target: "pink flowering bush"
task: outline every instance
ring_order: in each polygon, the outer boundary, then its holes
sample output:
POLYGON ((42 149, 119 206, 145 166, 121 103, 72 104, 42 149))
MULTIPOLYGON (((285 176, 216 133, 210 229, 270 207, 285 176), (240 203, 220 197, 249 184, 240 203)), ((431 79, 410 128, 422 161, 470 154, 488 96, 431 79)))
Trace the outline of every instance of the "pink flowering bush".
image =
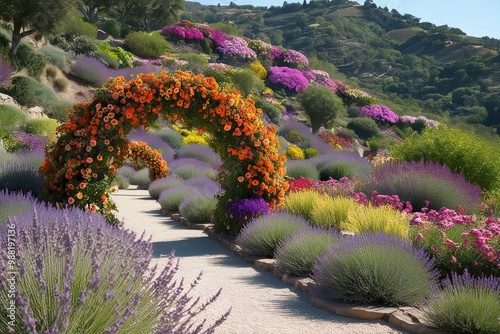
POLYGON ((309 81, 299 70, 287 67, 278 67, 274 66, 269 68, 268 72, 268 76, 267 80, 272 84, 279 85, 290 91, 298 92, 305 88, 309 85, 309 81))
POLYGON ((215 52, 219 53, 223 58, 227 58, 231 59, 252 61, 256 59, 257 55, 254 50, 248 47, 246 40, 240 37, 236 36, 229 35, 222 33, 222 36, 219 31, 213 31, 210 33, 210 37, 216 46, 215 48, 215 52))
POLYGON ((310 82, 314 82, 320 85, 332 88, 333 91, 337 94, 338 94, 338 86, 335 80, 332 80, 327 72, 319 70, 308 69, 301 72, 310 82))
POLYGON ((463 273, 465 269, 475 277, 493 275, 498 277, 500 273, 500 219, 487 214, 476 215, 465 215, 459 211, 443 208, 437 211, 423 208, 421 212, 414 214, 410 222, 411 226, 411 233, 414 244, 424 247, 436 260, 437 267, 444 275, 452 272, 463 273))
POLYGON ((389 123, 395 123, 399 120, 399 116, 395 113, 389 108, 383 105, 366 105, 361 108, 361 115, 372 119, 376 121, 384 122, 389 123))
POLYGON ((273 46, 270 54, 270 58, 273 63, 278 66, 285 66, 289 67, 294 68, 304 67, 309 65, 309 61, 305 55, 297 51, 291 49, 289 50, 285 50, 278 46, 273 46))
POLYGON ((166 26, 161 30, 161 34, 166 36, 170 36, 190 41, 203 41, 205 37, 202 32, 198 29, 193 27, 187 27, 180 25, 176 24, 174 25, 166 26))
POLYGON ((399 117, 399 121, 403 123, 414 124, 415 124, 415 122, 419 120, 424 122, 427 126, 433 127, 437 127, 441 124, 437 121, 429 119, 424 116, 414 116, 404 115, 399 117))

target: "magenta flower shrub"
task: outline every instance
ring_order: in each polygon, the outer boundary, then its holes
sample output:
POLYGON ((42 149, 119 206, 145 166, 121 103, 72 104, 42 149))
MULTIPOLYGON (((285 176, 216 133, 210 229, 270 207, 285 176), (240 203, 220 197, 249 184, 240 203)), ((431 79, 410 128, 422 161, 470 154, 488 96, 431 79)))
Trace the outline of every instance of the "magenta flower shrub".
POLYGON ((403 123, 414 124, 418 120, 420 120, 424 122, 427 126, 432 127, 438 127, 440 124, 440 122, 426 118, 426 117, 421 115, 419 116, 414 116, 404 115, 399 117, 399 121, 403 123))
POLYGON ((281 86, 289 91, 298 92, 305 88, 309 85, 309 81, 299 70, 287 67, 279 67, 273 66, 268 69, 268 75, 267 80, 272 84, 281 86))
POLYGON ((199 283, 199 278, 186 288, 181 280, 177 278, 178 263, 172 255, 163 270, 151 265, 153 251, 151 243, 129 231, 112 226, 100 215, 76 209, 60 209, 32 204, 32 209, 23 214, 14 216, 0 228, 0 302, 4 305, 10 305, 10 301, 15 302, 16 320, 10 323, 9 312, 5 306, 0 309, 0 325, 6 332, 23 333, 210 333, 227 318, 228 312, 209 324, 193 320, 193 315, 203 310, 217 298, 219 291, 206 304, 190 296, 191 288, 199 283), (14 269, 8 260, 12 259, 12 241, 15 237, 14 269), (11 296, 13 280, 15 277, 15 295, 11 296))
POLYGON ((169 36, 190 41, 202 41, 206 38, 201 31, 194 26, 195 25, 188 21, 182 21, 175 24, 164 27, 161 31, 161 34, 165 36, 169 36))
POLYGON ((1 56, 0 57, 0 86, 5 85, 10 81, 10 78, 13 70, 8 61, 1 56))
POLYGON ((240 60, 251 61, 256 59, 257 55, 254 50, 248 47, 246 40, 240 37, 225 34, 223 40, 217 34, 216 39, 219 41, 213 40, 216 46, 214 51, 218 53, 224 58, 240 60))
POLYGON ((305 67, 309 65, 309 61, 307 57, 303 54, 297 51, 290 49, 286 50, 278 46, 272 46, 272 49, 270 53, 270 60, 277 66, 284 66, 294 68, 305 67))
POLYGON ((375 191, 379 194, 388 195, 398 195, 401 201, 410 202, 414 209, 418 211, 428 203, 428 207, 432 209, 438 210, 443 207, 453 209, 458 206, 470 212, 479 210, 482 202, 482 195, 480 187, 469 182, 460 174, 454 173, 446 166, 430 162, 389 162, 373 169, 372 174, 370 178, 364 187, 364 192, 369 194, 375 191))
POLYGON ((320 85, 324 86, 329 87, 337 94, 338 94, 338 87, 336 81, 331 79, 328 73, 324 71, 319 70, 307 69, 308 70, 303 70, 302 73, 310 82, 314 82, 320 85))
POLYGON ((423 208, 421 212, 414 214, 410 222, 412 238, 415 244, 425 248, 435 258, 437 267, 445 276, 453 272, 461 273, 465 270, 477 277, 484 275, 500 276, 500 219, 487 214, 482 214, 477 217, 473 215, 465 215, 461 212, 444 208, 436 211, 423 208))
POLYGON ((395 113, 389 108, 383 105, 366 105, 361 107, 360 111, 362 116, 368 117, 376 121, 389 123, 394 124, 399 120, 399 116, 395 113))

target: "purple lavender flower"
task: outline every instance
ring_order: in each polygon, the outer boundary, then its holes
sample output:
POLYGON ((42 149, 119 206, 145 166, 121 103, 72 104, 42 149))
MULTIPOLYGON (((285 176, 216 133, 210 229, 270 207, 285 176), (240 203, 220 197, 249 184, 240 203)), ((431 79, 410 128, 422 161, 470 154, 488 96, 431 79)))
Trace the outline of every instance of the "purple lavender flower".
POLYGON ((258 196, 255 196, 251 198, 238 199, 231 201, 227 202, 227 213, 230 217, 241 221, 245 221, 260 216, 269 212, 269 206, 267 202, 262 198, 258 196))
POLYGON ((47 143, 47 139, 35 135, 18 131, 20 132, 15 132, 12 137, 15 140, 21 144, 20 150, 34 151, 43 151, 47 143))
MULTIPOLYGON (((151 243, 129 231, 110 225, 102 216, 77 209, 58 209, 32 203, 31 209, 22 214, 11 217, 7 223, 0 227, 0 300, 8 300, 9 286, 7 272, 16 272, 16 299, 18 315, 14 325, 5 329, 17 333, 45 333, 74 332, 113 333, 117 331, 128 332, 155 333, 176 332, 189 333, 210 332, 227 317, 227 313, 223 315, 212 325, 199 324, 192 320, 191 315, 203 310, 217 298, 218 293, 206 304, 198 304, 175 276, 178 266, 172 255, 163 270, 151 266, 153 252, 151 243), (16 257, 15 268, 8 267, 8 239, 16 241, 16 257), (90 317, 96 312, 110 315, 105 317, 90 317), (133 321, 127 321, 133 316, 133 321)), ((0 314, 6 318, 5 310, 1 310, 0 314)))
POLYGON ((288 90, 298 92, 305 88, 309 85, 309 81, 299 70, 287 67, 274 67, 269 67, 268 74, 268 81, 273 84, 280 85, 288 90))
POLYGON ((399 116, 386 106, 380 105, 366 105, 361 108, 361 113, 363 116, 371 118, 376 121, 386 122, 394 124, 399 120, 399 116))
POLYGON ((257 54, 253 50, 248 47, 246 40, 240 37, 236 36, 229 35, 225 35, 223 41, 217 44, 215 51, 221 54, 225 58, 231 58, 251 61, 257 59, 257 54))
POLYGON ((178 159, 181 158, 194 158, 205 162, 209 164, 214 168, 218 168, 221 162, 220 158, 216 152, 211 148, 207 146, 199 144, 187 144, 189 145, 184 145, 179 148, 176 153, 178 159))
POLYGON ((455 209, 457 205, 469 211, 473 211, 478 209, 482 201, 482 195, 480 187, 467 181, 462 174, 453 173, 447 166, 434 163, 421 161, 419 162, 393 162, 387 163, 373 170, 371 177, 365 188, 365 193, 371 193, 373 190, 380 194, 389 195, 397 195, 401 200, 410 202, 414 210, 418 211, 429 202, 429 208, 437 210, 443 207, 450 209, 455 209))
POLYGON ((174 151, 170 145, 165 141, 156 133, 149 133, 141 129, 135 129, 129 133, 128 138, 129 140, 141 142, 145 142, 152 148, 160 150, 162 155, 163 159, 169 163, 174 160, 174 151))

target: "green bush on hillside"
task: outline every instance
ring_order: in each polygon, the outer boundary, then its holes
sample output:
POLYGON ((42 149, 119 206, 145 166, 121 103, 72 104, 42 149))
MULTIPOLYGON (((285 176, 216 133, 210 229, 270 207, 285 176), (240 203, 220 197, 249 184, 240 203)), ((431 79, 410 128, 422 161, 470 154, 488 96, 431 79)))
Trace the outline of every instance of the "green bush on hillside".
POLYGON ((14 62, 17 68, 20 69, 26 68, 30 76, 36 79, 40 79, 46 65, 45 56, 38 52, 28 45, 24 44, 20 44, 14 56, 14 62))
POLYGON ((145 58, 157 58, 169 51, 173 50, 170 45, 160 34, 154 33, 149 33, 141 31, 133 32, 128 34, 125 39, 125 43, 129 48, 131 52, 140 57, 145 58))
POLYGON ((30 107, 39 106, 45 106, 50 104, 57 100, 55 93, 47 86, 42 83, 31 77, 23 76, 16 76, 12 78, 12 84, 7 93, 14 98, 19 104, 30 107))
POLYGON ((353 130, 361 139, 366 139, 378 136, 380 134, 380 130, 378 126, 374 120, 369 118, 363 117, 353 118, 347 125, 347 128, 353 130))

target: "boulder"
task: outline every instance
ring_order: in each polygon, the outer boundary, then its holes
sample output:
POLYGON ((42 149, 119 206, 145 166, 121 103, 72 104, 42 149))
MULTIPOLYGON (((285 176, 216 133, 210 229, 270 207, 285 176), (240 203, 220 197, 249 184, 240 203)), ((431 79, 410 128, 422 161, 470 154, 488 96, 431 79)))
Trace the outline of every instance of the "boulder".
POLYGON ((8 95, 0 93, 0 104, 13 106, 19 109, 21 109, 20 105, 19 105, 15 99, 8 95))

